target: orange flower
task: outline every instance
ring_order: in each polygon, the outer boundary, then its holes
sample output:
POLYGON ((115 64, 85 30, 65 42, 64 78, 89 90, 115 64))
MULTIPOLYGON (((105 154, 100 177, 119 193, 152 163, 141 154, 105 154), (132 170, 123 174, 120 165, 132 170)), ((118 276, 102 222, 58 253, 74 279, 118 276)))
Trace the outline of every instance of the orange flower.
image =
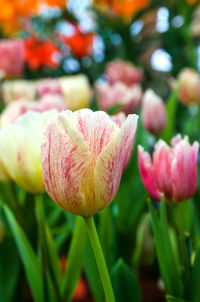
POLYGON ((125 19, 130 18, 140 10, 144 9, 145 8, 149 5, 150 1, 151 0, 114 0, 110 1, 102 0, 94 0, 93 2, 102 9, 105 10, 109 11, 125 19))
POLYGON ((40 40, 34 35, 28 37, 25 41, 25 59, 31 69, 37 69, 40 67, 46 66, 51 68, 55 68, 59 65, 59 61, 54 59, 55 55, 60 51, 52 41, 48 41, 40 40))
POLYGON ((81 58, 85 56, 91 56, 93 51, 93 47, 94 33, 84 33, 80 28, 78 25, 72 25, 74 26, 74 30, 72 35, 68 36, 62 35, 64 34, 58 34, 58 39, 64 44, 69 47, 72 53, 77 57, 81 58))
POLYGON ((43 3, 49 6, 58 6, 62 8, 66 5, 66 0, 11 0, 1 0, 0 21, 0 26, 4 31, 7 34, 12 34, 17 31, 24 28, 23 27, 25 19, 28 19, 32 15, 40 13, 43 7, 43 3))

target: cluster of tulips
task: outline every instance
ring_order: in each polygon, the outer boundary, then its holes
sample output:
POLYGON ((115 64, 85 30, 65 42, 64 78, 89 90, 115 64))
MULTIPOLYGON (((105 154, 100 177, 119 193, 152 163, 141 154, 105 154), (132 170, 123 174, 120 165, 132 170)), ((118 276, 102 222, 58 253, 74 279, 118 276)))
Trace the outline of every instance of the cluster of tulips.
MULTIPOLYGON (((104 110, 117 104, 119 113, 111 116, 104 111, 94 111, 86 108, 75 110, 88 105, 92 93, 85 77, 77 76, 55 80, 48 80, 38 83, 36 90, 42 100, 30 101, 31 96, 23 95, 29 100, 19 99, 10 103, 1 116, 0 143, 0 161, 1 203, 24 266, 29 285, 34 301, 71 301, 81 272, 83 259, 81 247, 84 227, 86 226, 96 261, 107 302, 120 301, 117 290, 113 291, 112 284, 94 222, 93 215, 109 206, 117 194, 123 172, 128 163, 130 169, 138 165, 143 184, 153 201, 148 202, 160 271, 168 301, 187 302, 199 302, 199 266, 200 256, 198 243, 194 248, 184 226, 182 212, 186 210, 182 202, 192 198, 197 189, 197 168, 199 144, 196 140, 191 146, 188 136, 175 135, 172 139, 169 124, 169 110, 159 96, 149 89, 142 95, 142 91, 138 83, 142 80, 142 71, 130 64, 118 60, 108 65, 106 72, 106 83, 97 84, 97 95, 99 95, 99 107, 104 110), (44 207, 47 197, 44 191, 63 210, 77 216, 73 235, 68 254, 68 262, 65 277, 61 277, 59 260, 55 244, 51 232, 45 219, 44 207), (26 198, 25 192, 35 197, 36 215, 39 233, 39 257, 36 256, 28 240, 21 210, 26 198), (145 129, 154 135, 154 139, 161 137, 154 146, 153 156, 144 150, 144 146, 138 146, 138 164, 132 156, 136 132, 140 135, 141 127, 140 118, 145 129), (135 111, 141 102, 141 118, 131 112, 135 111), (14 182, 17 186, 17 193, 11 194, 10 189, 14 182), (86 99, 86 103, 78 102, 78 96, 86 99), (171 147, 161 138, 171 139, 171 147), (66 102, 62 99, 66 94, 66 102), (73 94, 69 91, 73 88, 73 94), (170 211, 170 219, 167 218, 170 211), (84 85, 80 84, 82 79, 84 85)), ((198 92, 193 81, 183 85, 181 80, 176 89, 176 98, 178 93, 189 101, 189 93, 194 102, 194 91, 198 92)), ((23 82, 24 88, 18 91, 30 93, 28 82, 23 82)), ((4 83, 3 92, 5 96, 8 84, 13 88, 12 83, 4 83)), ((174 96, 170 101, 170 109, 176 102, 174 96)), ((96 282, 97 276, 90 276, 96 282)), ((15 94, 13 89, 11 96, 15 94)), ((131 206, 134 207, 134 199, 131 206)))

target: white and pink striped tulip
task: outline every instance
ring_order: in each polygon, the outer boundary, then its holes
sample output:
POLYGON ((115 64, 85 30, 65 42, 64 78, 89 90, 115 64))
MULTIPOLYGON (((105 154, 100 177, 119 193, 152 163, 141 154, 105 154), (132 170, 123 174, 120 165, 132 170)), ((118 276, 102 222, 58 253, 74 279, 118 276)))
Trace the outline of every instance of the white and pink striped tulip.
POLYGON ((106 74, 106 78, 110 84, 113 84, 117 82, 122 82, 127 85, 129 86, 133 86, 131 85, 141 82, 143 77, 143 73, 141 69, 140 68, 136 68, 131 62, 127 62, 118 59, 113 61, 108 64, 107 65, 105 73, 106 74))
POLYGON ((143 147, 139 145, 139 168, 141 177, 144 185, 149 194, 155 199, 159 201, 161 199, 161 195, 164 194, 168 202, 174 203, 186 200, 190 198, 195 194, 197 187, 197 166, 199 143, 195 141, 191 146, 188 140, 188 137, 181 138, 179 134, 172 139, 172 147, 168 146, 163 140, 159 140, 154 149, 153 158, 151 158, 150 154, 144 151, 143 147))
POLYGON ((109 116, 103 111, 94 112, 88 109, 83 109, 73 113, 68 110, 55 116, 48 124, 43 136, 42 147, 42 171, 43 179, 47 192, 54 201, 63 209, 71 213, 86 217, 92 215, 101 210, 110 204, 114 198, 118 190, 122 174, 132 149, 137 127, 137 115, 129 115, 121 127, 111 120, 109 116))
POLYGON ((15 102, 8 104, 6 108, 3 111, 0 117, 0 125, 5 125, 13 123, 18 117, 22 115, 31 110, 33 111, 40 112, 44 112, 50 110, 55 109, 59 112, 61 112, 67 109, 67 107, 64 100, 63 100, 62 96, 58 95, 45 94, 39 101, 27 101, 27 99, 23 98, 15 102))
POLYGON ((148 131, 153 134, 157 134, 161 132, 164 128, 166 124, 167 120, 167 115, 165 105, 161 98, 157 95, 155 94, 153 90, 149 89, 148 89, 145 93, 143 97, 142 104, 142 121, 145 129, 148 131))

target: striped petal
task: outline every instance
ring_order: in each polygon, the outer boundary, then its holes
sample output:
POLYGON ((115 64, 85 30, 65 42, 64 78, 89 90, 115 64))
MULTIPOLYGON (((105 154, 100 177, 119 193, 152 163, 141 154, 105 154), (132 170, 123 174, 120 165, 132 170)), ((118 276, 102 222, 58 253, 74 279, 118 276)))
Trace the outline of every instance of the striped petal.
POLYGON ((131 152, 136 132, 138 115, 129 115, 117 135, 114 142, 109 143, 102 151, 99 156, 95 168, 94 177, 95 199, 95 208, 93 212, 94 213, 100 210, 109 204, 114 198, 116 194, 119 187, 121 176, 131 152))

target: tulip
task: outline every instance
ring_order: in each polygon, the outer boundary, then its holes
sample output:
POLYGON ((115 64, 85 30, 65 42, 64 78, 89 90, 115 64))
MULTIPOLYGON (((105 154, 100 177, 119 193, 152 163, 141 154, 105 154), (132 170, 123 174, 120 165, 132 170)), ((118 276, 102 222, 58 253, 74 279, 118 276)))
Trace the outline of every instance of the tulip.
POLYGON ((57 112, 56 110, 53 110, 42 113, 30 111, 23 115, 18 118, 13 124, 7 125, 2 127, 0 131, 0 158, 2 162, 3 166, 9 177, 13 180, 20 186, 27 191, 33 193, 39 193, 44 192, 45 188, 42 180, 41 161, 41 139, 42 133, 48 121, 57 112))
POLYGON ((182 139, 180 135, 178 135, 172 139, 172 147, 169 147, 163 140, 159 140, 154 149, 153 157, 152 160, 149 153, 144 151, 143 147, 139 146, 139 168, 142 180, 145 187, 148 192, 154 199, 159 200, 161 199, 161 195, 164 194, 168 202, 174 203, 186 200, 190 198, 194 195, 197 188, 197 164, 199 144, 195 142, 190 146, 187 136, 182 139))
POLYGON ((16 76, 20 75, 23 71, 24 63, 24 45, 23 40, 17 39, 4 39, 0 41, 0 59, 1 57, 0 64, 0 70, 5 77, 10 76, 16 76))
POLYGON ((136 110, 140 104, 142 96, 142 91, 140 85, 128 86, 121 82, 114 83, 116 84, 111 85, 107 83, 100 83, 96 86, 99 99, 99 105, 100 109, 105 111, 112 107, 116 105, 121 105, 121 108, 119 110, 123 112, 127 115, 132 113, 136 111, 136 110))
POLYGON ((37 103, 34 101, 27 101, 29 100, 22 98, 24 99, 21 99, 16 102, 8 104, 6 108, 3 111, 0 118, 0 124, 4 126, 5 125, 12 123, 20 116, 24 114, 28 111, 35 107, 37 103))
POLYGON ((42 146, 42 169, 43 179, 47 192, 54 201, 63 209, 71 213, 86 217, 92 215, 101 210, 110 204, 116 195, 120 182, 121 176, 131 152, 137 126, 137 115, 129 115, 120 129, 116 123, 112 121, 106 113, 101 111, 93 112, 87 108, 74 112, 68 110, 55 116, 48 124, 43 135, 42 146))
POLYGON ((46 94, 55 94, 62 95, 61 86, 58 79, 44 79, 46 80, 41 80, 36 83, 36 90, 39 97, 40 98, 44 96, 46 94))
POLYGON ((178 84, 180 88, 179 93, 179 99, 183 104, 187 105, 193 103, 198 103, 200 100, 200 77, 198 73, 194 70, 192 69, 186 68, 182 70, 178 77, 178 84))
POLYGON ((111 62, 107 65, 105 75, 106 73, 106 78, 110 84, 113 84, 117 82, 122 82, 125 84, 129 86, 133 86, 131 85, 141 82, 143 77, 143 73, 141 69, 135 67, 132 63, 123 61, 118 59, 119 60, 116 60, 111 62))
POLYGON ((143 124, 146 130, 153 134, 157 134, 161 132, 164 128, 166 124, 167 119, 167 115, 165 106, 162 100, 159 96, 155 94, 153 90, 149 89, 145 92, 145 93, 143 97, 142 104, 142 118, 143 124))
POLYGON ((120 127, 121 127, 126 119, 126 117, 124 113, 123 112, 119 112, 118 114, 113 115, 110 117, 112 121, 113 121, 120 127))
POLYGON ((62 93, 66 102, 67 106, 67 108, 73 111, 84 108, 89 106, 91 94, 91 92, 88 79, 85 75, 77 75, 75 76, 68 76, 60 78, 60 82, 62 93))
POLYGON ((36 111, 42 112, 53 109, 55 109, 60 112, 61 112, 67 109, 67 105, 66 105, 65 101, 61 95, 53 94, 45 94, 40 100, 41 101, 37 102, 37 105, 32 109, 36 111))
POLYGON ((42 112, 50 110, 55 109, 59 112, 60 112, 66 109, 66 105, 62 97, 58 95, 51 95, 47 94, 42 97, 40 101, 27 101, 27 99, 21 99, 16 102, 12 103, 9 104, 4 110, 1 115, 0 120, 0 124, 2 125, 6 125, 12 123, 20 116, 31 110, 33 111, 42 112))
POLYGON ((7 104, 20 99, 23 98, 27 99, 27 101, 32 100, 34 100, 36 92, 35 87, 35 83, 31 81, 21 80, 16 80, 14 81, 5 81, 2 86, 2 94, 4 103, 7 104))

